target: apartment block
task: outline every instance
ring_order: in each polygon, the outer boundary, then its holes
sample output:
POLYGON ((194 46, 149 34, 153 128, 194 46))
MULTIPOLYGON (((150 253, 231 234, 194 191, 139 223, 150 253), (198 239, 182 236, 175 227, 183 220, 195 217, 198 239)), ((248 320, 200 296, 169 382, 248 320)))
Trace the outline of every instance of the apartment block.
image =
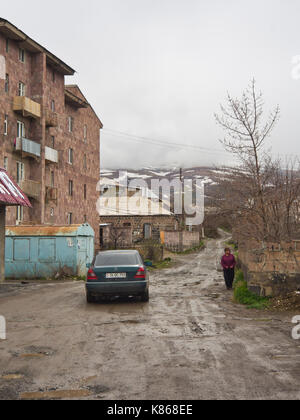
POLYGON ((69 66, 6 20, 0 18, 0 166, 4 167, 28 196, 33 207, 32 209, 14 208, 8 209, 7 225, 23 224, 58 225, 89 223, 95 229, 96 238, 99 238, 99 216, 96 210, 96 202, 98 198, 97 187, 100 175, 100 131, 103 126, 100 120, 77 85, 65 85, 65 76, 73 76, 75 71, 69 66))

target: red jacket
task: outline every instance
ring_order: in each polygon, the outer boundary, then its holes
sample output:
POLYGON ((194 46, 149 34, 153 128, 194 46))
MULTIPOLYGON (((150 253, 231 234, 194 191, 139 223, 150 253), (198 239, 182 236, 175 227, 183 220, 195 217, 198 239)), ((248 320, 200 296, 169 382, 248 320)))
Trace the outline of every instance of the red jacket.
POLYGON ((236 265, 236 260, 233 254, 228 255, 230 256, 225 255, 222 257, 221 264, 224 270, 225 269, 230 269, 228 268, 232 267, 234 268, 236 265))

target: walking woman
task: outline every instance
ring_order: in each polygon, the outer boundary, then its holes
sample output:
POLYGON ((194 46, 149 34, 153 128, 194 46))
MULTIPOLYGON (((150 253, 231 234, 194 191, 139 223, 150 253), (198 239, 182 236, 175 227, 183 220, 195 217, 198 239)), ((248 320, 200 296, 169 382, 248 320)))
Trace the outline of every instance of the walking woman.
POLYGON ((223 268, 224 272, 224 277, 227 289, 228 290, 232 290, 235 274, 236 259, 229 248, 225 248, 225 255, 222 257, 221 264, 223 268))

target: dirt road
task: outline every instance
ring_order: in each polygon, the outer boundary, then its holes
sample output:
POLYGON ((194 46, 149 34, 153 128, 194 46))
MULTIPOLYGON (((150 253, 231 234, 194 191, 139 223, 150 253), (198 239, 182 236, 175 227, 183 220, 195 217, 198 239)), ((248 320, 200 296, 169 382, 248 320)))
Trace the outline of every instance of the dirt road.
POLYGON ((216 271, 216 258, 222 245, 221 241, 210 241, 205 251, 199 254, 180 257, 180 262, 176 268, 152 274, 151 299, 149 304, 137 302, 120 302, 86 305, 83 283, 70 283, 51 285, 33 285, 0 293, 0 314, 7 318, 7 341, 0 341, 0 399, 52 398, 123 399, 300 399, 300 341, 291 339, 292 315, 249 310, 232 302, 232 293, 224 290, 222 274, 216 271))

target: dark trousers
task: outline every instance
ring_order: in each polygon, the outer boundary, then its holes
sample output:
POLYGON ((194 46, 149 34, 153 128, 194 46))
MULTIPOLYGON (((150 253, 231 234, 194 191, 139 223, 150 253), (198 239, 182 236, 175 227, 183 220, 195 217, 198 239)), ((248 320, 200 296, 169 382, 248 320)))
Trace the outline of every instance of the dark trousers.
POLYGON ((235 275, 235 270, 233 269, 224 269, 224 277, 227 289, 232 289, 235 275))

